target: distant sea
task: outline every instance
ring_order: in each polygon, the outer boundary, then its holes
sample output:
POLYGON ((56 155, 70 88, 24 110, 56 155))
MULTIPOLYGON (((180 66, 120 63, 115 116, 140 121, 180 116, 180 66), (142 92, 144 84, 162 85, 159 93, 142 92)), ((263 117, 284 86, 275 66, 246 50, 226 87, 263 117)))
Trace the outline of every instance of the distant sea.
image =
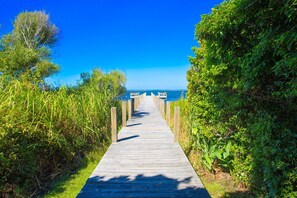
POLYGON ((158 92, 167 92, 167 101, 176 101, 180 99, 181 98, 185 98, 186 96, 187 90, 127 90, 126 93, 120 96, 119 97, 120 100, 129 100, 130 98, 130 93, 133 92, 139 92, 140 95, 146 92, 146 95, 151 95, 151 93, 154 93, 154 95, 158 95, 158 92))

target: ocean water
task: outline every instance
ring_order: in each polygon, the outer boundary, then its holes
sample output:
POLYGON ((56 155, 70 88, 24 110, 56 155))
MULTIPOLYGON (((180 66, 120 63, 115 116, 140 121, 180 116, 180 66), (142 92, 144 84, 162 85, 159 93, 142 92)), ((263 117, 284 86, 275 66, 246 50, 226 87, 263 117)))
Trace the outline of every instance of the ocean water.
POLYGON ((129 100, 130 98, 130 93, 133 92, 139 92, 140 95, 146 92, 147 95, 151 95, 151 93, 154 93, 154 95, 158 95, 158 92, 167 92, 167 101, 176 101, 180 99, 181 98, 185 98, 186 96, 187 90, 128 90, 126 93, 120 96, 119 97, 120 100, 129 100))

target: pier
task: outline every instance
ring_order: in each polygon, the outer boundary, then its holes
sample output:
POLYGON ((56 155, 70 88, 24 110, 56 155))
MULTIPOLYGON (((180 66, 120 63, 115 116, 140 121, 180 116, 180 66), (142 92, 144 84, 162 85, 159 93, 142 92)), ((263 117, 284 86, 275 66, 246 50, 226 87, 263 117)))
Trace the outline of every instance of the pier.
MULTIPOLYGON (((165 105, 160 105, 156 96, 147 96, 144 94, 136 98, 134 102, 136 108, 130 118, 124 123, 124 127, 117 134, 116 126, 112 126, 113 130, 113 142, 95 169, 78 195, 77 198, 92 197, 105 198, 117 197, 196 197, 200 198, 209 197, 209 195, 184 153, 181 147, 178 143, 178 126, 174 126, 174 134, 165 119, 165 105)), ((179 108, 176 108, 176 116, 178 116, 179 108)), ((166 106, 167 112, 170 107, 166 106)), ((114 114, 115 109, 110 113, 114 114)))

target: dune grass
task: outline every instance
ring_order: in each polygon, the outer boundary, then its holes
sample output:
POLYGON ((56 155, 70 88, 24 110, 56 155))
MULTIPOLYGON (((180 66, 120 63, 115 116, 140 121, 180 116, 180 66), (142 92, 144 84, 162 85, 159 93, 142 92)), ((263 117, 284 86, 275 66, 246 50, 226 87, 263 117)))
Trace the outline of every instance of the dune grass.
POLYGON ((121 93, 122 85, 122 81, 118 80, 118 73, 112 73, 104 74, 99 71, 94 71, 88 81, 77 87, 61 87, 56 89, 48 90, 41 89, 38 85, 26 81, 14 80, 7 82, 5 78, 0 76, 0 99, 0 193, 0 197, 28 197, 35 196, 47 189, 51 182, 61 175, 65 175, 65 171, 77 169, 81 162, 82 158, 95 149, 101 149, 110 143, 110 107, 118 107, 117 113, 121 114, 120 104, 116 97, 121 93))

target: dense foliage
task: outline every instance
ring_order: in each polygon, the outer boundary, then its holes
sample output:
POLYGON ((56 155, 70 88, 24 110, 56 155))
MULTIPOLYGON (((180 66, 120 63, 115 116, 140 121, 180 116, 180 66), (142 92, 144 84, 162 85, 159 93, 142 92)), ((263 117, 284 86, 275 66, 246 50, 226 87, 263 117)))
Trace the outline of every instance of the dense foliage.
POLYGON ((6 78, 13 79, 21 79, 37 83, 42 83, 45 77, 47 77, 59 71, 59 66, 51 62, 51 47, 56 43, 58 30, 55 25, 51 23, 47 14, 43 12, 28 12, 20 13, 14 22, 14 28, 12 32, 2 37, 0 44, 0 73, 5 74, 6 78))
POLYGON ((286 196, 291 197, 297 196, 297 48, 297 6, 295 0, 229 0, 212 9, 212 14, 202 16, 202 21, 196 26, 196 34, 200 47, 194 49, 196 56, 190 59, 192 65, 187 74, 188 82, 188 97, 193 127, 193 134, 197 147, 202 151, 205 164, 211 171, 216 164, 231 173, 235 179, 248 186, 259 196, 272 197, 286 196))
POLYGON ((15 22, 15 28, 12 33, 2 37, 1 41, 0 58, 0 157, 0 196, 7 197, 23 196, 28 197, 44 187, 67 168, 72 169, 89 150, 96 148, 101 148, 105 144, 110 142, 110 108, 114 106, 120 108, 117 98, 124 90, 125 77, 122 73, 115 71, 105 74, 97 69, 90 73, 84 73, 80 84, 75 87, 63 87, 51 89, 44 85, 44 79, 59 68, 50 60, 50 48, 54 41, 53 36, 49 31, 53 33, 55 29, 44 14, 39 12, 19 14, 15 22), (22 21, 29 26, 27 41, 17 33, 21 27, 22 21), (36 37, 30 36, 29 32, 39 32, 36 37), (42 26, 40 32, 35 28, 42 26))
MULTIPOLYGON (((0 122, 0 172, 1 178, 0 189, 1 193, 14 191, 19 187, 24 188, 30 191, 42 187, 44 183, 50 181, 66 167, 72 164, 84 155, 89 150, 95 147, 99 147, 110 140, 110 107, 119 105, 115 99, 119 93, 117 88, 120 84, 113 81, 115 74, 120 75, 116 72, 101 75, 98 81, 94 81, 88 85, 84 85, 77 89, 63 87, 55 91, 42 91, 37 87, 28 82, 12 81, 4 85, 0 91, 0 111, 1 115, 0 122)), ((98 72, 94 72, 98 78, 98 72)))

